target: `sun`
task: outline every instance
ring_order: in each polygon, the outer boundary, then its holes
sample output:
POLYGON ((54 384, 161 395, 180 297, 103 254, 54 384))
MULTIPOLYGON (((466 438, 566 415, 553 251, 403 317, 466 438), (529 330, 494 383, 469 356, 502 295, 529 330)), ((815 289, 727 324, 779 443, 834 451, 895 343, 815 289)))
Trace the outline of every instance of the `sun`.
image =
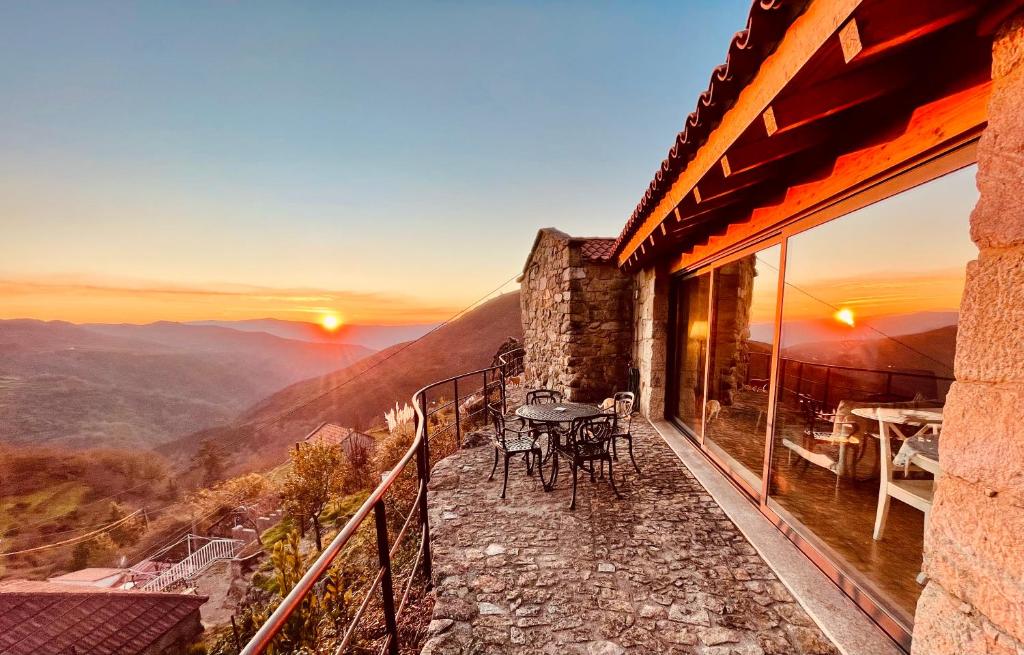
POLYGON ((326 330, 332 332, 337 330, 341 325, 341 321, 340 317, 334 314, 325 314, 320 319, 321 326, 326 330))
POLYGON ((834 314, 834 318, 838 321, 852 327, 855 326, 855 319, 854 312, 848 308, 841 308, 834 314))

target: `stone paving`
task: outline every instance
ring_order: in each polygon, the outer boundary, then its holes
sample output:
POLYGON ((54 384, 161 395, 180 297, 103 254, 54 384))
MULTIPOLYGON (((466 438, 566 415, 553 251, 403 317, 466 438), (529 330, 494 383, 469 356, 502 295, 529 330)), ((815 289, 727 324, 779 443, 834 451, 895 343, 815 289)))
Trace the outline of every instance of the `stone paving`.
POLYGON ((464 653, 578 653, 612 655, 627 653, 774 654, 834 654, 835 649, 717 505, 647 422, 640 418, 633 423, 640 477, 625 460, 615 473, 623 499, 616 500, 607 482, 581 476, 576 511, 568 510, 571 478, 563 468, 554 492, 544 493, 536 476, 527 476, 522 460, 512 463, 506 500, 500 499, 501 471, 488 481, 494 449, 485 444, 463 450, 436 465, 432 478, 430 504, 436 602, 423 653, 433 655, 464 653))

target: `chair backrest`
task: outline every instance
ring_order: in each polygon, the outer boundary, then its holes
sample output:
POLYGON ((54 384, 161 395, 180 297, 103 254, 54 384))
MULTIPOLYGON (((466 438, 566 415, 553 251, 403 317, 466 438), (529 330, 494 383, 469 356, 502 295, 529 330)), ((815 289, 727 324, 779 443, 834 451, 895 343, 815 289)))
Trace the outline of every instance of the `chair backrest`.
POLYGON ((568 437, 568 445, 575 450, 584 450, 592 454, 608 452, 611 436, 613 432, 613 423, 614 417, 609 415, 573 419, 568 437))
POLYGON ((495 437, 501 444, 505 444, 505 422, 503 414, 500 407, 491 404, 487 404, 487 413, 494 428, 495 433, 495 437))
POLYGON ((556 404, 562 402, 563 397, 561 393, 555 390, 549 389, 538 389, 526 393, 526 403, 530 405, 541 404, 556 404))
POLYGON ((614 421, 614 427, 616 431, 630 432, 631 426, 631 421, 635 406, 635 394, 629 390, 624 392, 617 392, 613 395, 614 421))

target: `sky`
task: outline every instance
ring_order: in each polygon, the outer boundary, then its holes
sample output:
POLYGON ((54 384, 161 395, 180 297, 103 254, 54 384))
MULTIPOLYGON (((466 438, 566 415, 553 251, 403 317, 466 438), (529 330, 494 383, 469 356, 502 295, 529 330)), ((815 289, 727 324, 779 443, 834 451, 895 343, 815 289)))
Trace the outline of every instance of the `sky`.
POLYGON ((487 2, 345 3, 337 2, 7 3, 0 27, 0 316, 83 322, 127 322, 272 317, 308 320, 327 311, 357 324, 438 322, 496 288, 512 288, 538 228, 553 226, 579 236, 616 236, 638 201, 750 8, 748 0, 674 2, 487 2))
MULTIPOLYGON (((958 312, 965 282, 966 266, 979 252, 970 237, 968 218, 978 198, 975 177, 977 169, 973 164, 790 237, 787 245, 784 320, 833 320, 835 312, 847 309, 856 324, 888 316, 926 312, 958 312)), ((775 320, 778 261, 777 247, 757 253, 759 277, 755 281, 751 321, 755 324, 770 324, 775 320)), ((836 321, 837 337, 845 336, 846 328, 836 321)))

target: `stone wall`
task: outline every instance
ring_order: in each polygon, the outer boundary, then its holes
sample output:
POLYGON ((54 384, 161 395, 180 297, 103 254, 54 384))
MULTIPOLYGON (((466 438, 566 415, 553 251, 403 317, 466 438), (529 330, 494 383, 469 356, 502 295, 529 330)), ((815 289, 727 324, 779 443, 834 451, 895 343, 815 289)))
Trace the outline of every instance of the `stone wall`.
POLYGON ((602 240, 573 238, 557 230, 549 228, 540 231, 521 280, 525 355, 525 383, 528 388, 551 388, 562 392, 568 400, 599 401, 626 387, 632 329, 632 281, 610 261, 588 255, 587 244, 602 240))
POLYGON ((634 277, 635 295, 633 315, 634 320, 632 352, 633 360, 640 373, 640 389, 639 408, 642 414, 650 419, 664 418, 665 412, 665 394, 667 357, 669 276, 666 269, 652 267, 638 271, 634 277))
POLYGON ((996 37, 993 50, 993 89, 989 107, 989 122, 979 145, 978 182, 981 197, 971 217, 971 234, 981 253, 969 266, 961 308, 956 357, 956 378, 947 400, 940 450, 944 471, 936 486, 936 496, 925 537, 925 572, 930 578, 916 608, 913 655, 1024 654, 1024 203, 1020 197, 1024 184, 1024 16, 1019 15, 1005 24, 996 37))

